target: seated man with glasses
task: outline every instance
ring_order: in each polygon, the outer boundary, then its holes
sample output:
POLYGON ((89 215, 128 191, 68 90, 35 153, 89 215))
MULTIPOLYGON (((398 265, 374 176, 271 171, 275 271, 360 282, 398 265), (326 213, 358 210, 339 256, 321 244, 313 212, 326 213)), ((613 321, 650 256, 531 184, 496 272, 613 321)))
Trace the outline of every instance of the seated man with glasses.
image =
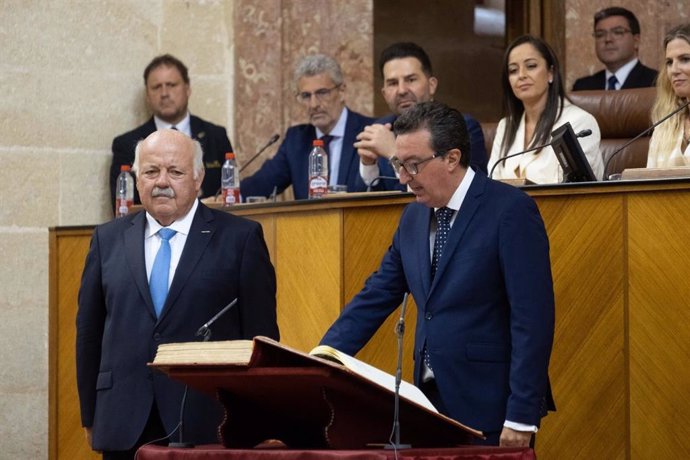
POLYGON ((586 90, 614 90, 654 86, 657 74, 656 70, 645 66, 638 60, 638 52, 640 40, 640 25, 635 15, 629 10, 619 7, 608 7, 594 14, 594 33, 596 54, 599 60, 607 67, 594 75, 577 79, 573 87, 573 91, 586 90))
POLYGON ((356 136, 366 126, 371 123, 372 119, 348 109, 345 105, 345 84, 340 66, 333 58, 322 54, 306 56, 297 66, 294 73, 294 79, 297 90, 296 97, 309 119, 309 124, 301 124, 288 129, 284 140, 275 156, 264 163, 256 173, 240 182, 242 196, 268 196, 274 193, 281 193, 292 184, 295 199, 308 199, 308 158, 314 139, 323 139, 325 148, 328 154, 329 172, 329 185, 346 185, 348 192, 366 191, 366 186, 359 174, 359 157, 354 146, 356 136))
POLYGON ((476 443, 509 446, 526 446, 530 444, 546 411, 555 409, 547 375, 554 331, 554 301, 548 239, 538 208, 532 198, 517 188, 490 179, 470 166, 470 142, 465 120, 460 112, 438 102, 429 101, 415 104, 394 122, 395 150, 391 163, 400 175, 400 181, 414 193, 416 201, 404 209, 392 241, 380 265, 326 333, 321 343, 354 356, 401 303, 406 293, 411 293, 417 308, 414 351, 414 381, 440 412, 484 433, 486 439, 475 439, 476 443))

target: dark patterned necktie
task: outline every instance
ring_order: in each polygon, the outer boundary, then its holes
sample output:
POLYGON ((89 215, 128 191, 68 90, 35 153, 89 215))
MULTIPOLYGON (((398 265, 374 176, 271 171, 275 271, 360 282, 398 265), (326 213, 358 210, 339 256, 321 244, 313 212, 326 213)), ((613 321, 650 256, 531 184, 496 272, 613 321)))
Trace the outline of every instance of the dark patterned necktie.
POLYGON ((325 135, 320 138, 323 142, 324 146, 323 147, 327 155, 328 159, 329 181, 330 184, 331 171, 332 169, 332 163, 330 155, 329 145, 332 140, 333 140, 334 136, 329 135, 325 135))
POLYGON ((435 275, 438 265, 438 263, 442 255, 443 249, 447 241, 450 230, 450 222, 454 211, 447 207, 441 207, 436 212, 436 221, 437 223, 431 267, 431 272, 432 280, 435 275))

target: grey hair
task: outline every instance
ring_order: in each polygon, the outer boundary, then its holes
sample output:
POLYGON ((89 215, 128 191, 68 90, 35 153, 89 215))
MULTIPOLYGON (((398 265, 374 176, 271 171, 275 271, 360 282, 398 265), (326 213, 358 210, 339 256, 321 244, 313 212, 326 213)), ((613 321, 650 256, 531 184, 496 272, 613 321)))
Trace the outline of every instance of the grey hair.
MULTIPOLYGON (((190 139, 193 145, 193 150, 194 179, 198 179, 200 174, 204 171, 203 156, 203 150, 199 141, 194 139, 190 139)), ((131 170, 138 178, 139 162, 141 147, 144 140, 140 140, 137 144, 135 148, 135 158, 131 170)))
POLYGON ((344 82, 342 71, 338 63, 330 56, 323 54, 315 54, 304 57, 297 65, 294 72, 294 80, 295 84, 303 77, 309 77, 325 73, 327 73, 336 85, 340 85, 344 82))

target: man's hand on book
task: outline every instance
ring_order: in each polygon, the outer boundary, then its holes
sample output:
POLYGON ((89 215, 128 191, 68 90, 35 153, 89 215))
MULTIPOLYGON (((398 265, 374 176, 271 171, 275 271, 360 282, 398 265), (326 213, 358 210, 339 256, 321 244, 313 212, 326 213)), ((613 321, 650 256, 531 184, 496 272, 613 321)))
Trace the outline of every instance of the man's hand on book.
POLYGON ((530 431, 517 431, 504 426, 500 438, 500 447, 528 447, 530 443, 531 438, 534 433, 530 431))

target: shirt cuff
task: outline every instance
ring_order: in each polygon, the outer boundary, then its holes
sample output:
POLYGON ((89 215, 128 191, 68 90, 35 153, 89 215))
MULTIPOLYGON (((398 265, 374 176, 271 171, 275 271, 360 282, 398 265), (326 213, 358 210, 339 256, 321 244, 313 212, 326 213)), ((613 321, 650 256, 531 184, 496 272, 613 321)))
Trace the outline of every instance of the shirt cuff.
POLYGON ((506 420, 504 423, 504 427, 512 429, 516 431, 527 432, 531 432, 535 433, 538 431, 538 427, 534 425, 523 424, 506 420))
POLYGON ((370 186, 375 179, 380 176, 380 172, 377 162, 372 165, 366 165, 360 161, 359 164, 359 171, 363 181, 365 185, 370 186))

